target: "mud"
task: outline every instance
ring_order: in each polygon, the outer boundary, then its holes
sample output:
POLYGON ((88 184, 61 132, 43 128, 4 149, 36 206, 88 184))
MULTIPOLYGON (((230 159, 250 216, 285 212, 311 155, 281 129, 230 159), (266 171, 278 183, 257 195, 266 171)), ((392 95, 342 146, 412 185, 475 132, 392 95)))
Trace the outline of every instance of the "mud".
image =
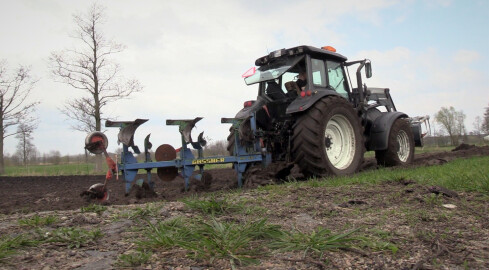
MULTIPOLYGON (((4 214, 15 213, 25 213, 52 210, 66 210, 79 209, 92 203, 79 195, 93 184, 104 182, 104 175, 88 176, 16 177, 0 177, 0 213, 4 214)), ((111 205, 123 205, 143 203, 154 201, 173 201, 186 196, 191 196, 196 194, 237 188, 237 181, 234 169, 227 169, 206 170, 211 175, 212 181, 210 185, 208 181, 202 182, 192 179, 189 191, 185 192, 183 188, 183 179, 178 176, 173 182, 164 182, 158 179, 155 173, 151 178, 155 183, 154 193, 144 187, 140 188, 134 188, 129 195, 125 197, 124 183, 121 179, 110 181, 107 186, 111 198, 102 204, 111 205)), ((453 151, 416 154, 412 166, 440 165, 457 158, 465 158, 475 156, 484 156, 489 155, 489 146, 480 147, 468 145, 462 145, 453 151)), ((273 173, 267 172, 260 176, 253 169, 246 173, 249 179, 256 179, 245 183, 245 188, 251 188, 269 183, 270 177, 277 176, 277 170, 273 173)), ((361 170, 373 170, 378 168, 374 158, 367 158, 361 170)), ((291 176, 298 180, 303 180, 303 176, 298 172, 297 168, 290 168, 284 167, 291 170, 291 176)), ((146 178, 146 175, 139 175, 139 178, 146 178)))

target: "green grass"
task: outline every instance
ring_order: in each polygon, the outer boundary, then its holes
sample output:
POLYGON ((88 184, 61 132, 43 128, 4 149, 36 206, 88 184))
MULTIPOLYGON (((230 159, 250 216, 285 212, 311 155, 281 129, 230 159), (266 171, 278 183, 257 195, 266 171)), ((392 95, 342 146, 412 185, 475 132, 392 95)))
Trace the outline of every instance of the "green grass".
POLYGON ((93 243, 104 235, 99 229, 90 230, 86 230, 81 228, 69 227, 62 227, 52 231, 45 231, 41 230, 37 231, 40 241, 50 243, 58 243, 65 244, 69 248, 79 248, 88 244, 93 243))
POLYGON ((358 245, 376 250, 388 250, 397 251, 397 247, 386 241, 380 241, 376 238, 360 237, 351 237, 358 229, 352 230, 342 233, 333 233, 325 228, 320 228, 307 234, 297 230, 290 232, 282 230, 280 226, 272 224, 268 224, 266 219, 262 219, 248 222, 231 222, 219 221, 213 218, 208 221, 202 220, 177 218, 154 224, 149 223, 144 232, 146 239, 137 243, 141 250, 156 249, 163 248, 169 250, 173 250, 178 247, 187 250, 190 257, 207 260, 211 263, 218 259, 228 260, 232 268, 241 265, 246 265, 252 263, 259 263, 258 258, 265 258, 276 253, 295 251, 301 252, 304 256, 320 256, 324 251, 345 248, 352 248, 358 245))
POLYGON ((233 268, 237 265, 253 263, 258 262, 257 257, 265 254, 264 246, 256 243, 263 240, 278 238, 282 233, 277 225, 268 225, 264 219, 252 222, 244 223, 221 222, 214 219, 207 221, 194 221, 179 219, 175 219, 170 221, 160 222, 155 225, 150 224, 145 233, 147 239, 138 243, 142 248, 154 248, 163 247, 168 249, 178 247, 185 249, 190 252, 189 255, 196 258, 209 260, 211 263, 217 259, 223 259, 228 260, 233 268))
POLYGON ((236 204, 231 202, 226 197, 218 199, 215 195, 212 195, 207 198, 187 198, 183 200, 187 207, 191 209, 199 211, 206 214, 217 215, 228 214, 230 213, 243 211, 244 207, 242 204, 236 204))
MULTIPOLYGON (((416 147, 415 150, 415 154, 429 153, 442 152, 449 152, 456 147, 452 146, 445 146, 439 147, 435 146, 431 146, 429 147, 416 147)), ((369 151, 365 153, 364 157, 366 158, 371 157, 375 157, 375 151, 369 151)))
POLYGON ((162 204, 148 203, 143 207, 137 207, 133 209, 132 209, 128 212, 122 214, 121 216, 130 219, 144 219, 150 217, 157 217, 159 212, 162 208, 163 206, 162 204))
MULTIPOLYGON (((303 182, 293 182, 292 185, 317 187, 324 186, 340 186, 358 184, 377 184, 385 181, 389 181, 401 179, 411 179, 421 184, 442 186, 446 188, 461 191, 475 191, 489 194, 489 165, 489 156, 476 157, 465 159, 457 159, 442 165, 431 166, 411 168, 384 168, 360 173, 353 176, 341 177, 333 177, 331 178, 311 180, 303 182)), ((269 189, 281 189, 277 186, 270 186, 269 189)))
MULTIPOLYGON (((103 236, 102 232, 98 229, 91 230, 87 230, 79 228, 67 227, 63 227, 53 230, 49 230, 38 228, 28 233, 16 235, 4 235, 0 236, 0 264, 5 259, 16 254, 19 249, 29 246, 37 246, 44 243, 52 243, 63 244, 70 248, 78 248, 94 242, 103 236)), ((32 221, 28 221, 29 227, 32 221)), ((35 219, 39 221, 43 219, 35 219)))
POLYGON ((152 255, 152 252, 142 251, 136 251, 138 252, 134 252, 126 254, 122 254, 118 257, 118 261, 116 263, 117 266, 122 267, 135 267, 140 266, 145 263, 148 262, 152 255))
POLYGON ((18 221, 19 225, 24 226, 37 227, 54 224, 58 221, 58 217, 49 215, 51 216, 42 217, 37 214, 29 218, 21 219, 18 221))
POLYGON ((14 236, 5 235, 1 236, 0 237, 0 262, 1 262, 5 259, 15 254, 19 248, 26 246, 32 246, 36 244, 37 243, 33 241, 29 239, 29 238, 22 234, 14 236))
POLYGON ((280 251, 301 251, 304 259, 309 252, 316 253, 316 255, 321 255, 324 251, 331 250, 336 250, 342 248, 351 248, 351 242, 359 239, 350 236, 358 230, 352 230, 344 233, 336 234, 332 234, 330 230, 324 228, 320 228, 310 233, 304 233, 300 231, 288 232, 285 233, 271 245, 271 246, 280 251))
POLYGON ((378 229, 367 229, 366 233, 362 236, 357 237, 361 242, 357 245, 363 249, 369 249, 375 251, 385 251, 385 250, 389 251, 393 254, 396 254, 399 250, 398 246, 390 242, 393 237, 390 232, 378 229))
POLYGON ((82 213, 91 212, 98 214, 96 215, 101 215, 103 212, 107 210, 107 207, 102 205, 96 204, 90 204, 90 205, 85 207, 81 207, 81 211, 82 213))
MULTIPOLYGON (((71 163, 73 164, 43 165, 16 166, 9 166, 5 167, 5 172, 3 176, 52 176, 75 175, 100 175, 105 174, 106 170, 106 165, 104 165, 102 172, 95 172, 95 167, 94 163, 71 163)), ((232 164, 210 164, 205 166, 205 170, 214 169, 227 168, 231 168, 232 164)), ((146 170, 140 170, 137 174, 146 174, 146 170)), ((156 174, 157 170, 153 168, 152 173, 156 174)))
POLYGON ((178 218, 173 219, 162 222, 159 222, 155 224, 148 223, 149 227, 144 232, 147 239, 143 241, 137 242, 140 247, 147 248, 159 248, 157 247, 169 248, 179 246, 179 243, 190 240, 190 231, 187 225, 188 225, 189 221, 178 218))
POLYGON ((96 174, 94 170, 94 164, 78 163, 71 164, 47 165, 31 165, 26 167, 24 166, 9 166, 5 167, 5 172, 4 176, 48 176, 71 175, 89 175, 96 174))

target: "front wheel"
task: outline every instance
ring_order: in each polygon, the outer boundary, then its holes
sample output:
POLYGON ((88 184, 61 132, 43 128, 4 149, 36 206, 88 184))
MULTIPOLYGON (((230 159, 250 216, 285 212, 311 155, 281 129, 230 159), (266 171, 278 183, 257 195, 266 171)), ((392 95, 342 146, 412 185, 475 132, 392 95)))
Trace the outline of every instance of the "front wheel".
POLYGON ((330 96, 320 100, 315 104, 305 113, 298 118, 294 126, 293 145, 292 152, 296 162, 306 176, 323 175, 345 175, 354 173, 358 171, 363 161, 364 147, 362 132, 362 127, 360 123, 359 118, 350 103, 342 97, 330 96))
POLYGON ((412 131, 409 122, 405 119, 399 118, 392 124, 388 139, 388 148, 385 150, 379 150, 375 152, 375 156, 379 165, 386 166, 391 166, 404 165, 408 164, 412 162, 414 158, 414 140, 412 131))

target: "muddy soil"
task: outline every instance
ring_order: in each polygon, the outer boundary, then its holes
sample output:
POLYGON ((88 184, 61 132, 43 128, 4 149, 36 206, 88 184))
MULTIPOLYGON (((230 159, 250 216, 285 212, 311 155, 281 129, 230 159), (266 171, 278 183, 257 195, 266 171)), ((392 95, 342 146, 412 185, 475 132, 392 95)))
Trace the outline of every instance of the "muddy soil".
MULTIPOLYGON (((238 269, 468 269, 489 269, 489 228, 487 195, 474 192, 455 192, 442 187, 420 185, 411 179, 397 179, 374 185, 354 185, 339 187, 322 187, 306 181, 304 185, 271 186, 254 190, 255 185, 247 183, 242 192, 216 193, 217 200, 226 200, 247 209, 215 216, 216 221, 243 224, 265 218, 269 224, 278 225, 284 231, 309 233, 319 228, 327 228, 336 234, 355 229, 355 236, 366 240, 356 243, 354 248, 329 251, 319 254, 303 251, 278 251, 265 248, 263 255, 257 257, 257 264, 241 265, 238 269)), ((176 218, 189 220, 210 220, 210 216, 190 207, 177 199, 219 190, 236 189, 237 184, 233 169, 209 170, 213 177, 212 184, 208 187, 193 179, 190 191, 183 192, 183 179, 179 178, 172 182, 163 182, 153 177, 156 182, 156 196, 144 190, 135 189, 128 197, 124 196, 123 181, 109 182, 110 198, 102 212, 81 211, 80 208, 92 204, 78 195, 88 187, 103 180, 103 176, 23 177, 0 178, 0 255, 5 254, 1 241, 6 237, 41 234, 47 237, 55 230, 74 228, 90 231, 99 229, 102 234, 97 240, 76 246, 70 242, 57 241, 17 248, 14 253, 0 259, 0 269, 76 269, 80 270, 105 269, 160 269, 177 270, 232 269, 228 259, 195 259, 188 256, 190 252, 180 248, 156 248, 141 253, 150 256, 143 261, 131 262, 122 255, 139 254, 138 242, 147 238, 145 231, 148 222, 155 224, 176 218), (55 223, 47 225, 26 225, 19 221, 25 220, 38 221, 48 217, 54 218, 55 223), (142 205, 147 202, 155 203, 142 205)), ((421 154, 417 155, 412 166, 421 166, 442 164, 457 158, 489 155, 489 147, 475 147, 465 146, 455 151, 421 154)), ((362 170, 373 170, 377 168, 374 158, 367 158, 362 170)), ((294 168, 292 172, 294 177, 301 178, 294 168)))
MULTIPOLYGON (((80 194, 93 184, 104 182, 104 176, 56 176, 44 177, 40 176, 30 177, 0 177, 0 214, 6 214, 18 212, 25 213, 50 210, 66 210, 79 209, 94 202, 81 198, 80 194)), ((235 173, 233 169, 216 169, 207 171, 212 175, 212 182, 210 186, 203 186, 200 181, 192 179, 190 189, 187 193, 183 190, 184 184, 183 178, 177 177, 173 182, 164 182, 158 179, 155 173, 151 178, 155 183, 155 190, 156 196, 147 195, 146 192, 133 188, 129 195, 125 196, 124 184, 122 180, 113 180, 108 183, 110 199, 102 204, 109 205, 121 205, 136 204, 157 201, 173 201, 186 196, 192 196, 196 194, 237 188, 237 182, 235 173)), ((463 145, 449 152, 440 152, 416 154, 412 167, 418 166, 437 165, 445 163, 456 158, 463 158, 475 156, 484 156, 489 155, 489 146, 479 147, 468 145, 463 145)), ((362 170, 370 170, 378 168, 374 158, 366 158, 362 170)), ((292 171, 292 176, 298 180, 304 179, 295 167, 292 171)), ((245 188, 256 187, 256 183, 245 183, 245 188)), ((260 182, 260 177, 256 177, 257 184, 266 184, 267 178, 265 182, 260 182)), ((145 179, 147 175, 141 175, 137 178, 145 179)))

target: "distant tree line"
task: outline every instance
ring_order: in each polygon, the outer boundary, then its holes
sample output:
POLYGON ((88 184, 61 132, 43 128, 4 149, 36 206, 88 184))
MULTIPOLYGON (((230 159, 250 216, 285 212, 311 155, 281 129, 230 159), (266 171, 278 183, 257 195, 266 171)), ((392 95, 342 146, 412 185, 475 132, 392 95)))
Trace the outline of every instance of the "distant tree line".
POLYGON ((47 153, 41 153, 37 150, 32 152, 31 153, 26 160, 18 151, 13 154, 5 154, 4 158, 6 166, 21 166, 44 165, 55 165, 75 163, 81 164, 84 163, 91 163, 95 162, 95 156, 88 154, 66 155, 62 155, 58 150, 53 150, 47 153))
MULTIPOLYGON (((21 144, 19 144, 18 150, 12 154, 5 154, 4 158, 6 166, 21 166, 44 165, 54 165, 75 163, 79 164, 86 163, 93 163, 97 160, 94 155, 88 153, 84 154, 70 155, 62 155, 59 151, 55 150, 45 153, 40 153, 34 146, 30 147, 28 151, 25 151, 19 148, 21 144)), ((222 156, 228 154, 226 147, 227 145, 227 141, 223 140, 212 141, 208 138, 209 144, 204 149, 204 156, 222 156)), ((123 148, 119 148, 113 153, 109 153, 113 158, 115 154, 120 157, 123 148)), ((144 153, 135 156, 139 161, 143 161, 145 157, 144 153)), ((153 151, 150 151, 151 159, 155 160, 153 151)), ((197 156, 196 151, 193 155, 197 156)))
POLYGON ((477 116, 474 121, 472 131, 468 132, 465 125, 466 116, 464 112, 456 110, 453 106, 448 107, 442 107, 435 115, 433 128, 434 128, 432 136, 439 139, 435 140, 431 139, 424 140, 433 143, 434 140, 437 145, 447 145, 456 146, 462 143, 483 143, 483 136, 489 134, 489 106, 485 108, 485 111, 483 117, 477 116))

